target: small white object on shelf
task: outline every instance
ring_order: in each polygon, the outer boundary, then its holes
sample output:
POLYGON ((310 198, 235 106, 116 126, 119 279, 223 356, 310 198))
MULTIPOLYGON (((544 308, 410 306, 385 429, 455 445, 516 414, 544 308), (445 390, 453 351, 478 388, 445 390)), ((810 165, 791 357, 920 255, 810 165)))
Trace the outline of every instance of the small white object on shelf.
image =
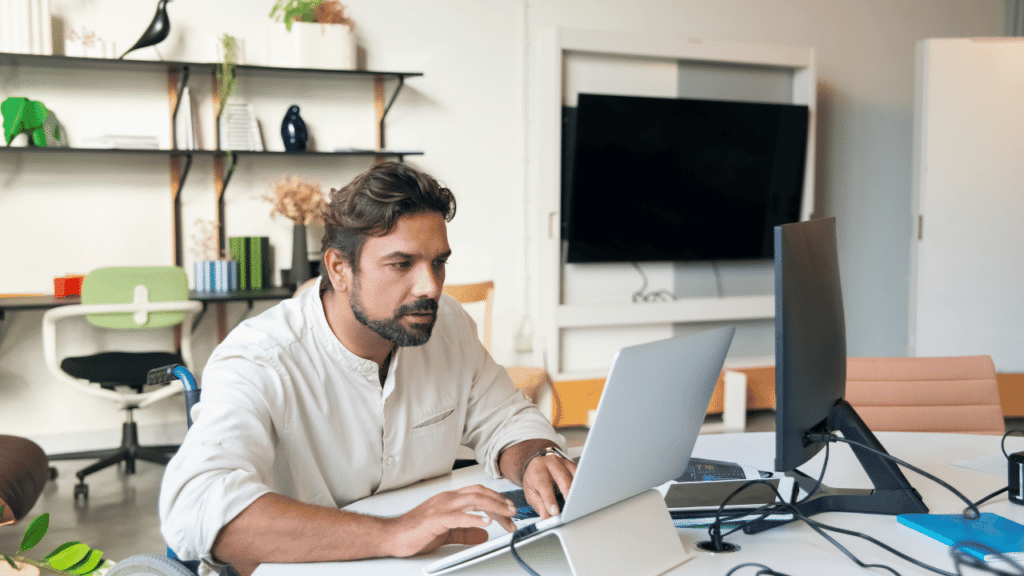
POLYGON ((264 151, 264 146, 254 110, 251 105, 243 103, 227 103, 224 108, 220 120, 221 149, 226 150, 253 151, 264 151))
POLYGON ((102 136, 83 139, 82 147, 87 148, 118 149, 159 149, 159 140, 157 136, 135 135, 104 135, 102 136))
POLYGON ((175 147, 180 150, 197 150, 202 148, 199 128, 198 107, 189 87, 184 87, 179 102, 175 125, 176 129, 175 147))

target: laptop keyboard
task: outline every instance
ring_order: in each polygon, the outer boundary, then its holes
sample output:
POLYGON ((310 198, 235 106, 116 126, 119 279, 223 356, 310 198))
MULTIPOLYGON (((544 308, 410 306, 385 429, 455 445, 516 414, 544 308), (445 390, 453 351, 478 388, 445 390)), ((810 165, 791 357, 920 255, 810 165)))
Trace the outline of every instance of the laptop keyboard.
MULTIPOLYGON (((511 519, 515 522, 537 518, 540 515, 535 511, 533 507, 527 503, 524 491, 520 489, 513 490, 500 493, 510 500, 516 508, 517 512, 511 519)), ((556 494, 556 500, 560 510, 564 505, 564 500, 561 494, 556 494)))

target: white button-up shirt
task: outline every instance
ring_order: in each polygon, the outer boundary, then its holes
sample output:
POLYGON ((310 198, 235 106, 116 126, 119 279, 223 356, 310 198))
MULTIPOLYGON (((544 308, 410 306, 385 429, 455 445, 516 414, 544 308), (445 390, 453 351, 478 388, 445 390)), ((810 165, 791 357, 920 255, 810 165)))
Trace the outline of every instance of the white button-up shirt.
POLYGON ((431 339, 422 346, 396 348, 382 388, 377 364, 348 352, 329 328, 318 292, 314 287, 237 326, 213 352, 203 374, 202 400, 191 410, 194 422, 178 452, 167 466, 161 489, 159 506, 162 535, 181 559, 204 559, 203 572, 210 574, 211 550, 218 531, 260 496, 271 491, 311 504, 341 507, 373 494, 450 472, 460 443, 471 447, 490 475, 501 477, 496 462, 502 449, 529 438, 545 438, 565 446, 545 417, 516 390, 503 367, 497 365, 480 343, 474 322, 455 300, 443 295, 431 339))

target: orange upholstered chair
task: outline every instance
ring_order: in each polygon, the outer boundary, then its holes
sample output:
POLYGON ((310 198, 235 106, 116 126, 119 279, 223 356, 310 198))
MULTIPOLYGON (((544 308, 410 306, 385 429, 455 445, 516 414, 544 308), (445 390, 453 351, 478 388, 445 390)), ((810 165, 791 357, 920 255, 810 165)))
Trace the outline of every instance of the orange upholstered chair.
POLYGON ((1005 433, 1005 423, 1001 409, 994 365, 990 356, 907 358, 849 358, 847 365, 847 383, 846 398, 872 431, 913 431, 1000 434, 1005 433))

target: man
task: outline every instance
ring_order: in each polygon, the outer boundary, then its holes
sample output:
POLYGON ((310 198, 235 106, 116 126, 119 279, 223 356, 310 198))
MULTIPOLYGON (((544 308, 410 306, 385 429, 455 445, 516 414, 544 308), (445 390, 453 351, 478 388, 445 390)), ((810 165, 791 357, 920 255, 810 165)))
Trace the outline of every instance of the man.
POLYGON ((448 543, 473 544, 487 540, 485 529, 492 520, 511 531, 514 508, 502 495, 480 485, 438 494, 400 517, 381 518, 338 510, 357 499, 450 472, 459 444, 471 446, 490 474, 522 484, 528 501, 544 518, 557 513, 556 492, 567 493, 575 470, 574 463, 551 452, 564 441, 535 407, 516 391, 504 369, 495 363, 477 338, 475 324, 454 300, 441 294, 450 251, 445 226, 455 214, 454 195, 429 176, 399 163, 382 163, 333 193, 326 211, 322 283, 240 325, 216 348, 203 373, 203 399, 193 410, 194 424, 165 474, 160 497, 161 533, 180 558, 202 558, 204 574, 226 564, 247 575, 261 562, 310 562, 421 554, 448 543))

